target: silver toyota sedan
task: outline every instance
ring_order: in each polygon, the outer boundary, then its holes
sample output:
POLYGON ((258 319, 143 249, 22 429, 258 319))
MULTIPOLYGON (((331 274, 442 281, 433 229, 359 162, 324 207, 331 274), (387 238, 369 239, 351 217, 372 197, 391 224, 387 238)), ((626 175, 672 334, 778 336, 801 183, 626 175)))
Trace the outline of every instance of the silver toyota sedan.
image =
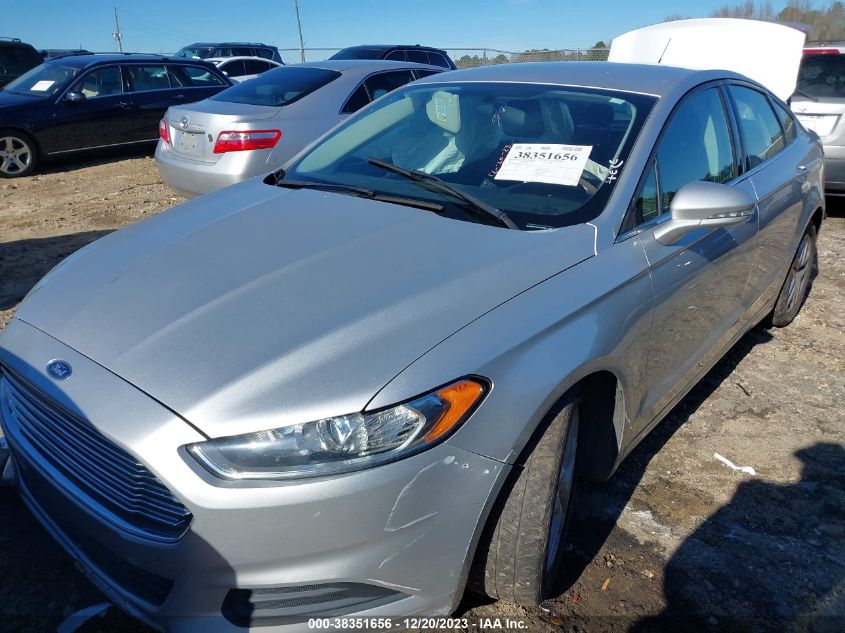
POLYGON ((40 521, 114 602, 154 626, 175 631, 305 631, 335 624, 334 616, 354 616, 376 629, 381 618, 449 614, 467 588, 520 604, 534 604, 555 592, 576 477, 609 478, 621 461, 743 334, 760 323, 787 326, 805 301, 816 260, 816 236, 824 216, 822 146, 767 89, 737 73, 630 64, 569 62, 494 66, 429 77, 385 96, 345 122, 271 176, 227 187, 101 239, 68 258, 38 283, 0 337, 0 409, 23 498, 40 521))
POLYGON ((208 192, 277 169, 306 146, 353 113, 385 94, 417 79, 444 71, 440 67, 393 61, 348 60, 317 62, 276 68, 202 101, 169 108, 159 127, 159 141, 155 155, 156 164, 163 180, 182 195, 189 197, 208 192))

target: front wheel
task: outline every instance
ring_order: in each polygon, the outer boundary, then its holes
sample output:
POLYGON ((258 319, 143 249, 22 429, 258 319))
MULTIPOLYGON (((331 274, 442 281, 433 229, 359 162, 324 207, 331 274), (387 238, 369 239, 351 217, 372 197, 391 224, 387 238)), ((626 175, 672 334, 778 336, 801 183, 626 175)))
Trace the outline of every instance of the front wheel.
POLYGON ((575 483, 579 421, 577 404, 574 395, 569 394, 545 431, 537 442, 504 499, 498 503, 481 539, 469 581, 470 589, 491 597, 522 605, 535 605, 554 594, 562 568, 566 532, 570 522, 575 483))
POLYGON ((34 142, 27 136, 13 130, 0 130, 0 177, 21 177, 30 174, 35 168, 37 161, 37 152, 34 142))
POLYGON ((772 326, 783 327, 791 323, 802 307, 806 298, 816 264, 816 240, 817 234, 815 225, 810 224, 800 241, 774 309, 771 318, 772 326))

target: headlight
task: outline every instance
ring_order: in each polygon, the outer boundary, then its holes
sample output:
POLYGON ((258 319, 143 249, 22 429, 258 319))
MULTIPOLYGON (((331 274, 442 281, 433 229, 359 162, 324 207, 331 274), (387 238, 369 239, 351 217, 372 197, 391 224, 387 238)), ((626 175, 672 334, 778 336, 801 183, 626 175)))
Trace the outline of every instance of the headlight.
POLYGON ((289 479, 327 475, 378 465, 421 451, 444 439, 464 421, 478 405, 487 391, 487 385, 478 379, 462 379, 406 403, 371 413, 357 413, 274 429, 196 443, 187 447, 188 452, 215 476, 230 480, 257 479, 270 480, 289 479))

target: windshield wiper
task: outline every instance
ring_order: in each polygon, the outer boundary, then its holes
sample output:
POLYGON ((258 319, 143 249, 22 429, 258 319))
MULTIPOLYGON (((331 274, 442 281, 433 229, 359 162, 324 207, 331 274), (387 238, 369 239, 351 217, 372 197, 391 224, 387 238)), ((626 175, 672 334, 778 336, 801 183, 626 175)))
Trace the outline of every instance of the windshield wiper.
POLYGON ((409 170, 398 166, 392 163, 372 157, 366 158, 369 163, 401 175, 414 181, 429 184, 434 188, 460 199, 469 205, 469 208, 473 210, 478 214, 495 219, 500 224, 511 229, 520 228, 509 218, 505 212, 458 189, 436 176, 417 170, 409 170))
POLYGON ((275 186, 297 189, 312 189, 353 195, 373 200, 417 208, 438 213, 443 211, 443 205, 413 198, 383 194, 367 188, 337 183, 328 183, 304 181, 286 181, 277 176, 275 186))

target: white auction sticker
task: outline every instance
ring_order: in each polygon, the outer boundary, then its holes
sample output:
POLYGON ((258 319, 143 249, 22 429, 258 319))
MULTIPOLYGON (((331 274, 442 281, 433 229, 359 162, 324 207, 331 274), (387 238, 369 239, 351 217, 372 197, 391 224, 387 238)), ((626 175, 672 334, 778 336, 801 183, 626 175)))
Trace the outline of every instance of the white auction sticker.
POLYGON ((578 184, 593 146, 553 144, 515 143, 510 149, 494 179, 528 182, 538 182, 569 186, 574 186, 578 184))
POLYGON ((35 91, 46 91, 56 82, 51 80, 42 80, 35 83, 30 90, 35 91))

